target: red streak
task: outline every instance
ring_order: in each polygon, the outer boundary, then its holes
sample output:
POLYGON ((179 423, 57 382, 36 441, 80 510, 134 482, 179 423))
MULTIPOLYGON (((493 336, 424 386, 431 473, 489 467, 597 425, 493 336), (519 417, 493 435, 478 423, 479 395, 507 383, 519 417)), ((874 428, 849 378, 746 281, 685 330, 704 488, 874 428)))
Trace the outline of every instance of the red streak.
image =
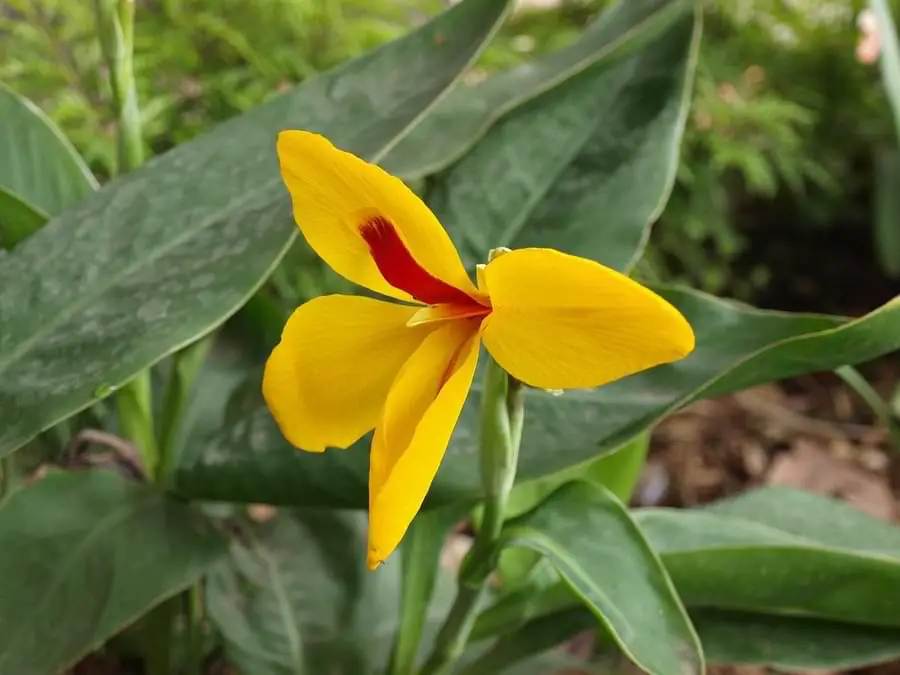
POLYGON ((360 234, 367 244, 375 263, 385 280, 392 286, 408 293, 420 302, 431 305, 446 303, 460 305, 478 304, 469 295, 458 289, 435 277, 418 264, 400 237, 394 225, 386 218, 380 215, 370 218, 359 227, 360 234))

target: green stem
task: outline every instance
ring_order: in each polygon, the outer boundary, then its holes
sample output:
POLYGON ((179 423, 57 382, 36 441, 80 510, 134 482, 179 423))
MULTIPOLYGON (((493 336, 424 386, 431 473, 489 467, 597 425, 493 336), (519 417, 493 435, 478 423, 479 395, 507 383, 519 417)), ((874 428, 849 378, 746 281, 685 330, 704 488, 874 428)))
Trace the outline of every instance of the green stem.
POLYGON ((0 459, 0 504, 2 504, 11 493, 14 486, 15 472, 14 462, 12 454, 0 459))
POLYGON ((119 390, 116 394, 116 404, 121 435, 132 442, 140 454, 145 475, 150 476, 154 475, 158 462, 158 454, 155 435, 153 430, 152 391, 149 371, 143 371, 119 390))
POLYGON ((109 72, 109 78, 118 132, 118 171, 122 173, 131 171, 142 165, 144 158, 144 151, 139 104, 133 66, 133 36, 135 5, 134 0, 94 0, 100 41, 105 62, 109 72))
POLYGON ((514 482, 524 414, 522 386, 505 372, 490 356, 486 370, 482 405, 481 436, 481 475, 485 495, 484 514, 473 545, 460 570, 456 597, 449 613, 436 638, 433 650, 420 671, 420 675, 449 675, 464 650, 487 589, 488 578, 496 566, 500 551, 499 541, 504 519, 504 513, 514 482))
POLYGON ((164 483, 169 475, 187 407, 187 403, 196 378, 213 342, 212 336, 205 336, 173 355, 171 372, 165 395, 159 433, 158 463, 156 469, 155 476, 158 483, 164 483))
POLYGON ((894 415, 889 403, 883 399, 864 377, 853 366, 842 366, 833 371, 868 404, 878 419, 888 430, 891 446, 894 451, 900 452, 900 425, 894 415))
MULTIPOLYGON (((118 137, 118 172, 122 173, 134 170, 143 163, 144 155, 139 105, 133 67, 133 39, 135 4, 134 0, 94 0, 95 13, 102 54, 108 70, 118 137)), ((116 396, 121 433, 135 444, 142 456, 145 471, 149 476, 155 473, 158 461, 154 434, 150 374, 149 370, 140 373, 131 381, 123 386, 116 396)))
POLYGON ((204 645, 204 634, 203 630, 204 614, 203 592, 201 584, 197 584, 188 591, 187 606, 187 652, 185 664, 185 675, 203 675, 204 645))

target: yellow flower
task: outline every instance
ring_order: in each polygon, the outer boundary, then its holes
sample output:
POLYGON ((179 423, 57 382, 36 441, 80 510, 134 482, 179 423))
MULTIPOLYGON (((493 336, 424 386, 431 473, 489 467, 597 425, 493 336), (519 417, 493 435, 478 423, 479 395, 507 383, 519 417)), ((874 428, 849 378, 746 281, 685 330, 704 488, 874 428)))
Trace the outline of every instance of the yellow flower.
POLYGON ((291 196, 295 220, 312 248, 342 277, 405 305, 358 296, 330 295, 313 299, 294 311, 267 363, 263 383, 264 397, 286 439, 301 450, 320 452, 330 447, 346 448, 374 428, 370 454, 368 566, 373 570, 394 551, 421 505, 439 467, 473 379, 481 342, 502 368, 527 385, 547 389, 593 388, 647 368, 683 358, 695 347, 691 326, 672 305, 626 276, 597 263, 549 249, 530 248, 506 252, 479 269, 477 286, 472 283, 449 237, 432 212, 404 183, 381 169, 337 148, 322 136, 302 131, 283 131, 276 142, 282 175, 291 196))

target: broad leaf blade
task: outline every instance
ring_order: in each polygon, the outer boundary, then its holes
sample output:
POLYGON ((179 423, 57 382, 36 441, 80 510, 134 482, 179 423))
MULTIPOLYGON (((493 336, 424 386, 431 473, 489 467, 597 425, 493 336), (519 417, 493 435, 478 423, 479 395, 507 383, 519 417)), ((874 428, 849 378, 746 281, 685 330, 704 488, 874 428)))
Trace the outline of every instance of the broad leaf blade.
POLYGON ((0 457, 19 447, 42 430, 85 407, 144 368, 218 325, 250 296, 281 257, 297 231, 291 221, 289 199, 279 177, 274 148, 275 135, 282 128, 306 128, 324 133, 338 145, 375 160, 404 134, 477 55, 504 15, 508 0, 465 0, 408 36, 310 82, 155 159, 54 220, 0 262, 0 457))
POLYGON ((229 661, 243 672, 265 675, 297 675, 321 672, 356 672, 365 656, 358 651, 349 625, 354 616, 365 572, 361 562, 364 558, 364 543, 357 518, 328 513, 297 512, 279 514, 272 521, 261 524, 245 523, 232 547, 229 561, 221 565, 210 575, 207 585, 207 601, 211 619, 223 636, 229 661))
POLYGON ((696 634, 663 567, 622 504, 603 487, 583 483, 572 483, 561 488, 533 511, 510 524, 504 535, 506 546, 523 546, 538 551, 551 562, 565 582, 598 617, 630 659, 650 675, 680 675, 703 672, 703 656, 696 634))
POLYGON ((471 263, 485 262, 489 250, 500 245, 515 248, 546 246, 594 259, 621 270, 636 262, 646 240, 649 224, 659 215, 673 183, 701 31, 699 10, 685 15, 627 57, 601 61, 516 110, 495 126, 473 150, 436 179, 427 201, 454 238, 464 259, 471 263))
POLYGON ((382 163, 387 170, 406 179, 417 179, 443 170, 461 158, 505 115, 602 60, 608 60, 638 46, 692 4, 692 0, 624 0, 610 7, 586 28, 582 36, 571 45, 521 66, 494 76, 472 87, 461 83, 405 138, 390 151, 382 163))
MULTIPOLYGON (((365 569, 365 519, 359 514, 343 514, 333 511, 282 511, 273 520, 262 523, 243 522, 229 558, 210 574, 206 595, 211 618, 223 636, 229 660, 243 672, 259 675, 315 675, 326 672, 336 675, 359 675, 385 671, 400 619, 400 571, 407 548, 373 573, 365 569)), ((446 583, 437 583, 438 592, 429 606, 423 606, 417 618, 424 627, 425 647, 448 610, 449 595, 446 583)))
POLYGON ((55 674, 89 650, 95 648, 159 602, 192 585, 227 552, 227 544, 206 519, 184 505, 145 485, 134 483, 105 470, 74 473, 54 473, 13 495, 0 509, 0 565, 0 675, 55 674))
MULTIPOLYGON (((758 310, 693 291, 658 288, 689 318, 698 336, 697 350, 682 362, 650 370, 596 390, 573 391, 558 397, 535 391, 527 392, 525 426, 519 460, 519 481, 551 474, 610 452, 673 411, 693 401, 800 374, 828 370, 844 364, 864 362, 900 348, 900 299, 854 321, 818 315, 796 315, 758 310)), ((188 452, 176 472, 177 489, 195 498, 305 505, 365 508, 367 504, 367 439, 350 450, 316 454, 297 452, 283 439, 254 385, 244 399, 245 406, 230 415, 224 427, 188 452)), ((454 500, 476 500, 481 492, 477 462, 471 461, 478 451, 480 386, 475 383, 426 506, 437 506, 454 500)))
POLYGON ((0 129, 0 188, 7 190, 33 209, 51 215, 57 215, 93 192, 97 187, 97 182, 79 155, 51 120, 34 104, 0 83, 0 120, 4 121, 0 129))
POLYGON ((762 523, 736 514, 733 504, 721 513, 713 509, 693 510, 642 509, 634 516, 661 557, 686 603, 691 606, 813 617, 864 625, 900 627, 895 598, 884 589, 900 587, 900 530, 837 503, 820 512, 808 511, 799 518, 790 515, 788 527, 779 526, 777 520, 762 523), (853 533, 843 542, 842 533, 853 533), (798 527, 798 519, 806 523, 798 527))
POLYGON ((797 671, 822 670, 830 671, 855 669, 900 658, 900 630, 863 626, 805 618, 709 610, 700 610, 690 613, 703 643, 706 656, 711 663, 736 665, 761 665, 780 670, 797 671))

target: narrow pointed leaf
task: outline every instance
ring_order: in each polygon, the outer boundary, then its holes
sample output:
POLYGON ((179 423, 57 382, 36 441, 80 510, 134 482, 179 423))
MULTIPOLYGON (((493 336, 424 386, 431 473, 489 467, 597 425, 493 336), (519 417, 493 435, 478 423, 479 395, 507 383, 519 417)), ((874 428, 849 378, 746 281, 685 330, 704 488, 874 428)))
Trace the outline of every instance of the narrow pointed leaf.
POLYGON ((622 504, 605 488, 585 483, 572 483, 562 487, 532 512, 512 522, 503 533, 505 546, 522 546, 538 551, 550 561, 564 581, 586 606, 594 612, 626 655, 644 671, 652 675, 680 675, 703 672, 703 655, 696 634, 665 570, 622 504))
POLYGON ((277 132, 285 128, 305 128, 324 133, 337 144, 369 159, 378 159, 418 120, 480 51, 504 15, 508 0, 465 0, 408 36, 320 77, 147 163, 144 167, 103 187, 96 195, 62 214, 0 261, 0 456, 11 452, 44 429, 86 407, 156 361, 209 331, 241 306, 280 259, 296 232, 290 213, 290 201, 279 177, 274 145, 277 132))
POLYGON ((200 577, 227 553, 227 541, 196 511, 144 484, 138 484, 103 469, 76 473, 54 473, 13 494, 0 511, 0 592, 0 675, 52 675, 92 650, 160 602, 197 582, 200 577))

